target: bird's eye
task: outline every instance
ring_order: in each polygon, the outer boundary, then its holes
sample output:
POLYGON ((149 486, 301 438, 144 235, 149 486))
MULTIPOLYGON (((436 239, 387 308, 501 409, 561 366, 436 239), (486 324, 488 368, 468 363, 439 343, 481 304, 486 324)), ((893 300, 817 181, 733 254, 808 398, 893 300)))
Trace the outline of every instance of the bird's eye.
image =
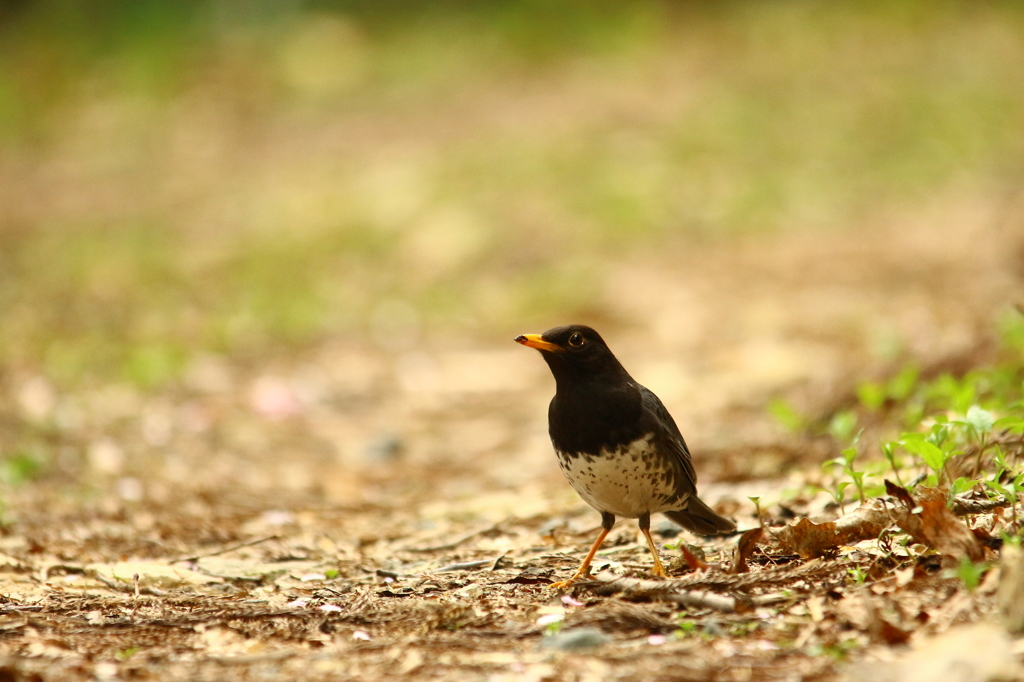
POLYGON ((576 348, 580 347, 584 344, 585 340, 581 333, 573 333, 569 338, 568 342, 570 346, 576 348))

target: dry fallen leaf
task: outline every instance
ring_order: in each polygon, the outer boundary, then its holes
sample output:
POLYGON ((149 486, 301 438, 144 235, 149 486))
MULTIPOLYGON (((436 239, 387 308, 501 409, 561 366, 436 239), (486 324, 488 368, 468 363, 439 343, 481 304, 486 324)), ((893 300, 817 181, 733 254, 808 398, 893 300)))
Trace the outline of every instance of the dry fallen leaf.
POLYGON ((739 540, 734 562, 732 567, 731 572, 735 574, 744 573, 748 570, 747 563, 763 534, 763 529, 759 527, 747 531, 742 534, 739 540))
POLYGON ((778 531, 773 532, 774 537, 782 543, 783 547, 805 558, 821 557, 845 545, 851 545, 861 541, 878 537, 890 523, 889 513, 879 500, 871 500, 835 521, 817 524, 805 518, 778 531))
POLYGON ((973 562, 981 561, 984 557, 984 548, 972 532, 947 506, 947 491, 937 488, 922 488, 915 499, 905 490, 889 483, 886 490, 895 491, 904 505, 893 509, 893 519, 901 529, 910 535, 914 540, 930 547, 942 554, 958 557, 966 557, 973 562))
POLYGON ((709 568, 709 564, 702 559, 698 557, 684 544, 680 544, 681 553, 686 563, 691 570, 706 570, 709 568))
POLYGON ((120 582, 126 585, 132 585, 134 576, 138 575, 142 586, 164 589, 224 582, 222 578, 203 574, 178 567, 174 567, 162 562, 150 561, 136 561, 134 562, 121 562, 110 564, 92 564, 85 567, 85 572, 111 582, 120 582))
POLYGON ((775 538, 789 551, 795 552, 804 558, 814 558, 823 556, 835 550, 839 545, 835 522, 829 522, 817 524, 806 518, 802 519, 774 533, 775 538))
POLYGON ((894 497, 899 501, 906 505, 908 509, 912 509, 915 505, 915 502, 913 498, 906 489, 887 480, 884 481, 887 494, 894 497))
POLYGON ((835 525, 839 543, 845 545, 852 545, 864 540, 877 538, 885 529, 891 525, 890 511, 881 500, 873 499, 866 502, 849 513, 836 520, 835 525))

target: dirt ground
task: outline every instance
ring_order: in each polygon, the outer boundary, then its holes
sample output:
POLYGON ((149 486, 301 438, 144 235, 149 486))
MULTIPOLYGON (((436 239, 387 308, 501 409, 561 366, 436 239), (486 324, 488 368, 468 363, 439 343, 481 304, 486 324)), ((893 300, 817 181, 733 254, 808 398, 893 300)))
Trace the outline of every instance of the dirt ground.
MULTIPOLYGON (((696 545, 712 568, 694 572, 676 549, 662 549, 675 578, 666 588, 647 580, 651 560, 633 522, 620 520, 597 560, 601 582, 579 584, 564 595, 547 586, 570 575, 594 537, 599 519, 562 481, 546 437, 546 406, 554 387, 541 358, 511 341, 522 329, 511 319, 507 331, 468 342, 439 332, 389 350, 337 340, 300 355, 250 367, 211 357, 195 362, 182 385, 149 395, 115 384, 86 396, 62 396, 37 377, 6 377, 2 430, 32 429, 68 450, 87 443, 85 463, 70 461, 58 475, 13 488, 5 501, 0 561, 0 680, 180 679, 729 680, 934 679, 926 662, 949 669, 958 651, 981 678, 1020 679, 1022 647, 994 625, 994 577, 969 594, 961 581, 910 555, 898 566, 881 565, 876 539, 821 558, 802 557, 766 538, 749 558, 749 572, 732 573, 737 539, 696 539, 662 521, 654 523, 662 542, 696 545), (864 585, 858 574, 890 576, 864 585)), ((979 207, 940 200, 916 225, 895 214, 890 222, 861 233, 791 232, 727 242, 693 243, 609 266, 592 320, 633 375, 661 395, 692 446, 703 498, 747 528, 758 526, 750 496, 759 496, 765 520, 775 531, 806 514, 818 519, 840 516, 824 494, 804 493, 839 447, 828 437, 786 433, 769 415, 765 405, 778 396, 820 420, 850 401, 857 380, 887 375, 910 358, 925 368, 963 369, 984 360, 992 345, 993 321, 1019 299, 1024 272, 1022 232, 999 202, 979 207)))

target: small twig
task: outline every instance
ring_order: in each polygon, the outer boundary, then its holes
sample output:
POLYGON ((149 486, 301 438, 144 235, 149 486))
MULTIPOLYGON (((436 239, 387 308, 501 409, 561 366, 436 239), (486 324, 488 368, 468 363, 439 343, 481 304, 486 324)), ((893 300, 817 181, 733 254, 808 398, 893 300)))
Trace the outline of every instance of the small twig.
POLYGON ((956 515, 961 516, 971 514, 983 513, 1003 508, 1010 507, 1011 503, 1002 497, 986 500, 969 499, 961 496, 955 496, 951 503, 951 509, 956 515))
POLYGON ((706 608, 731 614, 737 610, 737 601, 734 597, 708 592, 687 592, 674 593, 657 596, 660 599, 677 603, 688 608, 706 608))
POLYGON ((422 553, 455 549, 462 544, 476 537, 499 529, 499 524, 495 524, 485 528, 475 531, 463 537, 445 544, 427 547, 418 547, 400 548, 404 551, 422 553))
POLYGON ((255 664, 271 662, 282 661, 302 655, 300 652, 292 650, 282 650, 262 654, 235 656, 210 656, 208 660, 214 663, 224 666, 251 666, 255 664))
POLYGON ((0 551, 0 556, 5 557, 13 561, 18 568, 22 570, 35 570, 35 566, 31 562, 13 555, 6 552, 0 551))
POLYGON ((194 562, 203 558, 207 558, 227 553, 239 549, 260 544, 267 541, 279 539, 280 535, 272 535, 228 546, 212 552, 198 554, 173 560, 169 563, 194 562))
POLYGON ((445 572, 470 571, 479 569, 496 564, 503 557, 499 556, 496 560, 489 559, 456 563, 450 564, 446 566, 439 568, 431 572, 438 573, 445 572))
POLYGON ((120 582, 107 580, 106 578, 94 573, 91 577, 101 582, 114 591, 128 594, 132 594, 136 599, 139 594, 145 594, 151 596, 167 596, 168 592, 152 587, 140 587, 136 585, 130 585, 120 582))
POLYGON ((662 581, 644 580, 619 576, 605 572, 597 576, 596 581, 600 584, 598 592, 622 592, 629 596, 642 596, 654 599, 676 603, 691 608, 706 608, 727 613, 748 610, 753 607, 786 601, 791 598, 781 594, 760 595, 755 597, 739 597, 720 594, 704 590, 694 590, 682 589, 672 581, 662 581))
POLYGON ((692 608, 709 608, 726 613, 736 612, 737 598, 703 590, 674 590, 672 582, 644 581, 634 578, 624 578, 613 573, 603 572, 596 579, 601 585, 600 592, 622 592, 630 596, 642 596, 665 601, 670 601, 692 608))
POLYGON ((779 593, 768 594, 751 597, 724 595, 705 590, 696 590, 678 589, 670 582, 635 579, 612 575, 606 573, 598 576, 596 580, 602 584, 600 590, 620 591, 630 596, 641 596, 676 603, 693 608, 707 608, 728 613, 747 610, 751 608, 792 600, 792 596, 779 593))
POLYGON ((62 569, 70 573, 82 574, 85 573, 84 567, 75 565, 59 563, 45 564, 40 570, 39 582, 46 584, 49 579, 51 571, 59 569, 62 569))

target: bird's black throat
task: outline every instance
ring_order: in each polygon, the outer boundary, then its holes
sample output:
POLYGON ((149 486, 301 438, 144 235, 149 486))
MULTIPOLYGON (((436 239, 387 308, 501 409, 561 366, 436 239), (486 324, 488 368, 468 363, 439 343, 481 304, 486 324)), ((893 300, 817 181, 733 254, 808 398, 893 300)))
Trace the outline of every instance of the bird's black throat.
POLYGON ((613 451, 642 437, 642 399, 639 389, 627 376, 611 382, 606 377, 596 376, 558 382, 556 394, 549 405, 549 432, 554 448, 561 453, 571 456, 582 454, 597 455, 604 451, 613 451))

